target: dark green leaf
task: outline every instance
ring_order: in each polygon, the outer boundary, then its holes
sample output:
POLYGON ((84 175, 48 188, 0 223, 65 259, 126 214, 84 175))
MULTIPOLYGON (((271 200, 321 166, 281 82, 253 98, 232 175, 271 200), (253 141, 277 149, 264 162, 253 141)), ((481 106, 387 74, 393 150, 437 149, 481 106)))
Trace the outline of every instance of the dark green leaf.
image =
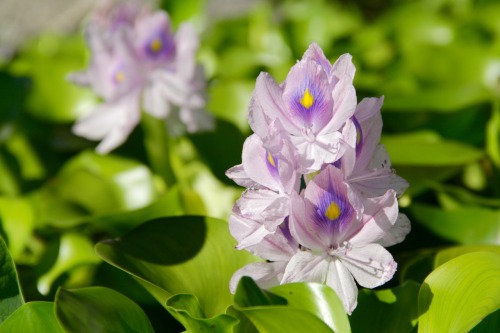
POLYGON ((409 332, 413 327, 418 317, 418 304, 417 300, 420 284, 413 281, 407 281, 399 287, 389 289, 376 291, 365 289, 360 290, 358 297, 358 304, 350 318, 351 327, 353 332, 374 332, 387 333, 392 332, 396 333, 405 332, 409 332))
POLYGON ((75 290, 67 290, 60 288, 56 294, 55 305, 55 310, 57 318, 62 326, 69 332, 154 332, 147 316, 139 306, 123 295, 111 289, 103 287, 89 287, 75 290))
POLYGON ((17 272, 15 266, 15 264, 3 239, 0 236, 0 323, 7 319, 13 312, 24 304, 23 296, 22 296, 18 280, 17 272))

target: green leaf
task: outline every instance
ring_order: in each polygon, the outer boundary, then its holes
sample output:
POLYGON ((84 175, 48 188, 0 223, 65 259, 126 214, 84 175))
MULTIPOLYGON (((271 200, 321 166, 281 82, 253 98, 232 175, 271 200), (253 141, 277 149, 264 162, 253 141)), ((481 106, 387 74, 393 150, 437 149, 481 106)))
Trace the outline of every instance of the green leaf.
POLYGON ((238 309, 248 317, 258 330, 261 333, 273 333, 278 332, 301 333, 305 332, 326 333, 332 333, 333 331, 328 325, 323 322, 317 317, 311 313, 303 310, 291 307, 275 306, 258 306, 242 309, 238 309))
POLYGON ((238 319, 226 314, 221 314, 211 318, 205 318, 204 312, 195 296, 187 294, 179 294, 171 297, 166 303, 167 309, 187 330, 189 332, 197 333, 197 332, 232 333, 234 325, 238 324, 238 319))
POLYGON ((464 244, 498 244, 500 232, 500 211, 491 209, 476 207, 465 206, 451 210, 446 210, 430 205, 417 203, 410 206, 411 213, 419 223, 423 225, 441 237, 464 244))
POLYGON ((59 324, 56 318, 54 310, 54 303, 50 302, 28 302, 19 308, 9 317, 2 323, 0 325, 0 332, 46 333, 64 333, 64 331, 59 324))
POLYGON ((335 332, 350 332, 351 328, 344 307, 335 292, 329 287, 323 284, 311 283, 291 283, 270 288, 269 291, 286 299, 289 307, 295 307, 309 312, 315 315, 328 325, 335 332))
POLYGON ((0 197, 0 216, 2 227, 6 234, 11 254, 16 259, 21 255, 32 233, 35 223, 35 212, 29 201, 24 198, 14 198, 0 197))
MULTIPOLYGON (((267 290, 260 289, 250 277, 242 277, 238 284, 235 296, 235 304, 233 310, 228 311, 237 317, 244 316, 260 331, 270 332, 274 329, 288 332, 294 326, 291 333, 310 325, 321 331, 336 332, 350 332, 350 327, 344 307, 333 290, 325 285, 314 283, 295 283, 276 286, 267 290), (307 322, 295 322, 289 327, 290 316, 297 315, 307 322), (276 329, 282 325, 289 328, 276 329), (277 323, 272 323, 272 318, 276 319, 277 323)), ((253 332, 251 325, 241 319, 242 324, 238 326, 238 332, 253 332)))
POLYGON ((145 333, 154 331, 148 318, 142 309, 127 297, 111 289, 103 287, 89 287, 75 290, 67 290, 60 288, 56 294, 55 303, 55 308, 56 316, 63 328, 69 332, 145 332, 145 333))
POLYGON ((436 255, 434 259, 434 267, 436 268, 453 259, 464 254, 475 252, 491 252, 500 255, 500 246, 490 245, 492 246, 484 245, 469 245, 467 246, 458 246, 452 247, 439 251, 436 255))
POLYGON ((50 292, 52 285, 61 274, 76 269, 81 266, 88 265, 94 265, 100 262, 93 249, 93 243, 84 235, 75 232, 71 232, 62 235, 61 238, 59 250, 56 261, 50 270, 40 277, 38 281, 37 287, 40 293, 46 295, 50 292))
POLYGON ((0 323, 7 319, 13 312, 24 304, 23 296, 22 296, 19 284, 18 277, 14 262, 5 243, 0 236, 0 323))
POLYGON ((489 314, 500 308, 500 254, 488 252, 474 252, 457 257, 440 266, 427 277, 419 292, 419 332, 468 332, 484 318, 489 314))
POLYGON ((207 217, 185 216, 181 217, 165 217, 146 222, 118 239, 101 242, 96 245, 96 250, 99 256, 109 263, 131 274, 163 304, 174 294, 192 294, 198 299, 203 310, 208 318, 224 311, 232 302, 232 296, 229 291, 229 280, 234 272, 248 263, 258 260, 246 251, 238 251, 234 249, 236 242, 229 233, 227 222, 207 217))
POLYGON ((29 111, 35 116, 46 120, 58 122, 68 122, 73 121, 78 117, 92 110, 96 103, 96 98, 93 92, 87 88, 80 88, 66 79, 68 73, 84 69, 86 56, 83 36, 68 36, 64 37, 47 34, 32 41, 22 50, 9 69, 14 75, 29 76, 33 82, 33 86, 27 100, 29 111))
POLYGON ((464 165, 476 161, 484 155, 482 151, 470 146, 461 143, 440 138, 436 133, 429 131, 422 131, 418 132, 395 135, 384 135, 381 141, 385 146, 393 164, 398 165, 433 166, 449 166, 464 165))
POLYGON ((418 305, 417 300, 420 284, 413 281, 407 281, 403 284, 395 288, 375 291, 373 290, 363 289, 359 291, 358 300, 358 304, 350 318, 350 322, 352 327, 353 332, 392 332, 396 333, 405 332, 409 332, 415 324, 418 317, 418 305))
POLYGON ((152 202, 155 196, 154 183, 153 177, 149 169, 144 165, 132 160, 110 155, 99 155, 93 152, 85 151, 68 162, 53 181, 49 184, 47 190, 61 199, 80 205, 92 213, 106 213, 141 208, 152 202))

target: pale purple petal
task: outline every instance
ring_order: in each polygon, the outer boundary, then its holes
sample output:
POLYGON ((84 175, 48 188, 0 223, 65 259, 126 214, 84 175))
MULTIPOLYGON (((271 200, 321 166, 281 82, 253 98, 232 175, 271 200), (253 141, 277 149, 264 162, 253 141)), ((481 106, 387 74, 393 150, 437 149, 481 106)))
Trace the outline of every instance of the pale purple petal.
POLYGON ((158 11, 150 15, 143 15, 135 22, 135 34, 134 38, 135 48, 142 61, 151 62, 167 62, 171 60, 175 54, 175 47, 174 38, 170 28, 170 21, 167 13, 163 11, 158 11))
POLYGON ((393 227, 388 230, 383 237, 377 243, 381 244, 382 246, 387 247, 400 243, 404 240, 406 236, 411 230, 411 226, 410 222, 408 218, 405 214, 400 213, 393 227))
POLYGON ((351 249, 347 250, 345 254, 336 256, 338 257, 360 285, 367 288, 374 288, 383 284, 392 278, 396 270, 397 265, 392 256, 386 249, 379 244, 369 244, 362 247, 357 247, 353 246, 351 249))
POLYGON ((75 134, 93 140, 102 140, 95 150, 99 153, 104 154, 112 150, 124 142, 132 130, 138 124, 140 112, 137 93, 115 103, 104 103, 100 105, 90 114, 78 120, 72 129, 75 134))
POLYGON ((267 135, 267 124, 263 129, 264 122, 262 121, 268 119, 271 121, 277 118, 279 118, 284 128, 291 134, 300 134, 300 129, 290 120, 282 97, 283 93, 282 89, 271 76, 267 73, 262 72, 257 78, 254 92, 253 99, 249 106, 249 124, 253 131, 263 138, 267 135))
POLYGON ((334 290, 344 306, 346 313, 350 315, 355 308, 357 304, 357 298, 358 290, 356 284, 352 275, 346 267, 342 263, 339 259, 333 257, 328 269, 326 283, 329 286, 334 290))
POLYGON ((306 59, 306 58, 314 61, 321 65, 326 73, 330 73, 332 68, 332 66, 328 59, 325 56, 323 51, 316 43, 312 43, 306 51, 303 56, 302 59, 306 59))
POLYGON ((308 251, 298 251, 291 259, 286 267, 281 283, 282 284, 296 282, 312 282, 325 283, 331 258, 323 256, 314 255, 308 251))
POLYGON ((276 230, 275 232, 264 237, 261 242, 253 246, 247 248, 248 251, 264 259, 271 261, 288 261, 299 251, 299 245, 290 233, 289 224, 286 219, 276 230))
POLYGON ((316 62, 306 58, 294 65, 287 76, 285 88, 283 92, 283 100, 285 104, 287 112, 286 116, 295 124, 297 128, 310 128, 313 133, 318 133, 329 122, 332 117, 332 111, 333 103, 330 84, 327 75, 322 66, 316 62))
POLYGON ((193 26, 188 23, 182 23, 177 32, 175 38, 175 42, 177 46, 176 65, 176 70, 179 76, 187 80, 193 80, 196 76, 196 53, 199 46, 199 41, 198 36, 193 26))
POLYGON ((240 164, 228 169, 225 173, 227 177, 231 179, 237 184, 243 187, 255 189, 263 189, 262 185, 259 184, 249 178, 244 169, 242 164, 240 164))
POLYGON ((280 161, 278 156, 264 149, 262 140, 255 134, 253 134, 246 139, 243 147, 242 156, 242 164, 247 176, 255 182, 275 191, 283 191, 283 187, 280 181, 279 172, 279 167, 280 161))
POLYGON ((334 86, 332 93, 332 97, 334 102, 333 109, 333 115, 330 121, 322 130, 323 133, 327 133, 340 130, 344 124, 349 118, 353 116, 356 109, 357 101, 356 92, 354 86, 352 85, 352 81, 343 78, 338 81, 334 86))
POLYGON ((249 264, 235 272, 232 277, 230 281, 230 289, 231 293, 235 293, 239 281, 243 276, 247 276, 252 278, 261 288, 267 288, 278 285, 283 275, 287 262, 273 262, 269 263, 253 263, 249 264))
POLYGON ((349 54, 342 54, 333 65, 332 68, 331 76, 340 79, 346 79, 352 83, 356 70, 354 65, 352 61, 352 56, 349 54))
POLYGON ((350 242, 359 246, 375 242, 383 238, 386 234, 395 224, 398 216, 398 204, 396 194, 393 190, 388 190, 383 196, 379 197, 366 199, 364 202, 364 215, 362 223, 363 225, 362 229, 354 235, 345 235, 345 239, 350 238, 350 242))

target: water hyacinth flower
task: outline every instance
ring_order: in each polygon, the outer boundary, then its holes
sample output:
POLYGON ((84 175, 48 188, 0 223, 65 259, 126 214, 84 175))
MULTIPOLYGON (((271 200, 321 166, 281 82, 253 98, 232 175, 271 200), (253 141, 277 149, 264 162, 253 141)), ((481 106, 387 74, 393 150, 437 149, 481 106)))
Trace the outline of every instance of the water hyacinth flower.
POLYGON ((104 101, 93 111, 79 119, 73 128, 74 133, 92 140, 102 140, 95 150, 105 154, 123 143, 139 121, 141 109, 158 118, 166 119, 167 125, 172 133, 179 134, 185 130, 192 132, 213 128, 213 119, 204 109, 206 103, 205 92, 205 81, 202 68, 195 62, 195 56, 198 46, 198 39, 193 27, 187 23, 182 24, 175 35, 171 29, 168 14, 163 11, 151 12, 137 2, 126 2, 100 10, 90 20, 86 28, 86 38, 91 54, 91 60, 88 69, 83 72, 70 74, 69 79, 78 84, 91 87, 104 101))
POLYGON ((407 182, 395 173, 386 150, 380 143, 382 127, 381 109, 383 98, 365 98, 358 105, 352 82, 355 70, 350 55, 343 55, 332 66, 318 45, 312 44, 301 59, 290 71, 285 82, 279 85, 265 72, 259 75, 249 108, 249 123, 254 132, 243 145, 242 164, 228 170, 226 174, 246 189, 237 201, 229 218, 230 232, 238 242, 237 249, 244 249, 266 260, 267 262, 250 264, 235 272, 229 285, 233 293, 241 276, 250 276, 263 287, 292 282, 314 282, 325 283, 334 289, 342 302, 347 313, 352 313, 357 303, 357 284, 368 289, 380 286, 392 278, 398 265, 385 247, 402 242, 410 230, 410 223, 407 217, 399 212, 397 199, 408 186, 407 182))

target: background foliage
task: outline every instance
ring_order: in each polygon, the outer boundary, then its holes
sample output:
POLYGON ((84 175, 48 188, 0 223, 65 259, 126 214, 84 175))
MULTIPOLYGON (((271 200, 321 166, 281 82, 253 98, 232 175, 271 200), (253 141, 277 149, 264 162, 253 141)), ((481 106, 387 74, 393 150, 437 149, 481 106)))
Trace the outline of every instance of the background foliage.
POLYGON ((357 2, 320 0, 254 1, 235 9, 223 1, 164 1, 161 6, 169 12, 176 28, 184 19, 193 22, 200 32, 201 46, 198 54, 209 79, 209 111, 217 117, 217 131, 165 140, 154 119, 145 117, 124 145, 105 157, 92 152, 96 144, 72 135, 70 128, 75 119, 98 102, 91 91, 73 86, 64 79, 68 72, 85 68, 88 57, 81 31, 67 36, 44 34, 26 42, 13 58, 0 64, 0 238, 0 331, 46 332, 94 330, 93 324, 105 331, 178 332, 185 330, 196 332, 303 332, 419 332, 491 332, 500 330, 500 109, 500 5, 497 1, 477 0, 361 1, 357 2), (390 249, 399 265, 396 278, 378 290, 360 290, 357 310, 348 318, 332 290, 325 286, 304 283, 280 286, 261 291, 249 278, 241 281, 234 299, 226 286, 234 270, 257 258, 234 249, 235 242, 228 233, 226 219, 241 190, 223 175, 226 169, 241 162, 241 147, 249 131, 246 119, 248 102, 260 70, 270 72, 279 83, 313 40, 319 44, 332 61, 345 52, 351 53, 357 69, 355 80, 358 98, 385 95, 383 142, 398 173, 412 185, 400 199, 401 210, 409 216, 413 227, 406 241, 390 249), (169 159, 176 181, 162 168, 169 159), (92 320, 79 322, 81 314, 87 314, 92 320))

